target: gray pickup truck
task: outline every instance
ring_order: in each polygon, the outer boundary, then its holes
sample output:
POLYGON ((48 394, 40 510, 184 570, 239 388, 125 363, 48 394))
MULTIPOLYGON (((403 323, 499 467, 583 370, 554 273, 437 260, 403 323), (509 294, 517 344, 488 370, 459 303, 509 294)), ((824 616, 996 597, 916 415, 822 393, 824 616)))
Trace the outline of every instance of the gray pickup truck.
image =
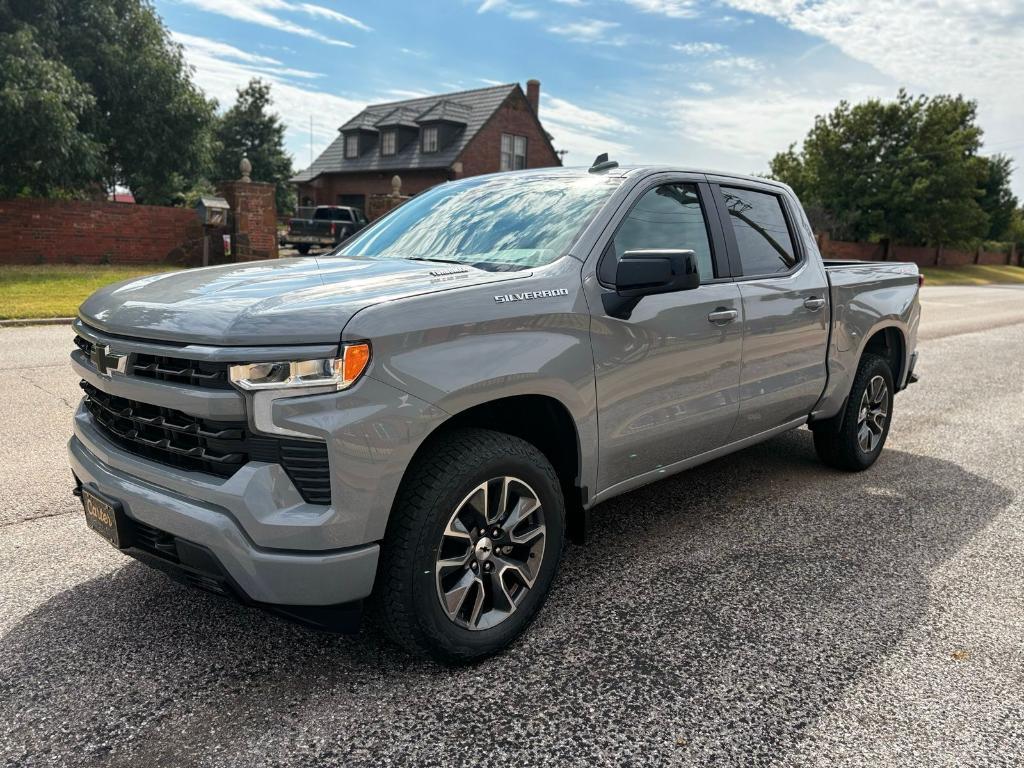
POLYGON ((878 458, 890 429, 894 395, 914 380, 920 278, 914 264, 822 261, 801 205, 788 187, 763 179, 659 167, 620 168, 606 161, 589 169, 545 169, 470 178, 430 189, 376 222, 330 256, 218 266, 128 281, 99 290, 81 306, 71 363, 86 394, 74 417, 69 456, 88 524, 118 548, 193 585, 326 629, 352 630, 365 603, 393 639, 410 651, 450 662, 474 660, 503 648, 529 625, 552 584, 566 540, 585 537, 589 510, 604 500, 807 424, 825 465, 863 471, 878 458))
POLYGON ((331 206, 323 205, 315 208, 309 218, 298 217, 290 219, 287 230, 280 245, 294 245, 300 254, 305 255, 314 247, 331 249, 335 247, 367 225, 366 217, 360 209, 346 206, 331 206))

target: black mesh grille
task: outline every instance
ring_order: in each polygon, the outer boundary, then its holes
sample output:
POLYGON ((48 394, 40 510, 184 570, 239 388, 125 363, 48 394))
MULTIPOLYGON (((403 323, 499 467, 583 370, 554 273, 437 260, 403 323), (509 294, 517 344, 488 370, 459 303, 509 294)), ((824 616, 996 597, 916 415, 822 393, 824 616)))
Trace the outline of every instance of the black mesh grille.
MULTIPOLYGON (((229 363, 201 361, 169 356, 136 353, 131 356, 131 374, 137 377, 214 389, 229 390, 233 389, 228 377, 229 363)), ((76 334, 74 344, 88 356, 92 354, 94 343, 76 334)))
POLYGON ((252 434, 245 422, 224 422, 197 418, 182 412, 119 397, 105 393, 83 380, 81 386, 86 394, 85 403, 97 427, 114 442, 131 453, 163 464, 228 478, 249 460, 281 464, 307 503, 330 504, 330 481, 326 445, 315 441, 277 439, 252 434))
POLYGON ((140 354, 135 354, 132 369, 135 376, 214 389, 232 389, 228 376, 228 364, 199 361, 171 357, 140 354))

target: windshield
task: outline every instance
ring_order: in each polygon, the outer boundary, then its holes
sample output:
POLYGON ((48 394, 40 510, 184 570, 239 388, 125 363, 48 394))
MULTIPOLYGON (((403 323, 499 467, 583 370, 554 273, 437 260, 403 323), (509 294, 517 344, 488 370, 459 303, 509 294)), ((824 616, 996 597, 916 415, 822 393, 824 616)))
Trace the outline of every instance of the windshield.
POLYGON ((621 182, 620 178, 588 175, 579 177, 501 175, 468 179, 440 185, 410 200, 385 219, 369 227, 339 250, 337 255, 376 258, 413 259, 471 264, 486 269, 523 269, 547 264, 565 254, 577 234, 621 182))

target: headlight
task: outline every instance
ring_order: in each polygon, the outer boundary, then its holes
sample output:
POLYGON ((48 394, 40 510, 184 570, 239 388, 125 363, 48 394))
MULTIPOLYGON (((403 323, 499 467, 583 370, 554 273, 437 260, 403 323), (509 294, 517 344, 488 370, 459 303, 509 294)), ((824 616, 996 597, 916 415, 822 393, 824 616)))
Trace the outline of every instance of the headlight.
POLYGON ((329 386, 339 390, 349 387, 361 376, 368 364, 370 357, 369 343, 343 344, 340 357, 335 358, 292 361, 266 362, 231 366, 229 372, 230 381, 236 386, 245 390, 279 390, 329 386))

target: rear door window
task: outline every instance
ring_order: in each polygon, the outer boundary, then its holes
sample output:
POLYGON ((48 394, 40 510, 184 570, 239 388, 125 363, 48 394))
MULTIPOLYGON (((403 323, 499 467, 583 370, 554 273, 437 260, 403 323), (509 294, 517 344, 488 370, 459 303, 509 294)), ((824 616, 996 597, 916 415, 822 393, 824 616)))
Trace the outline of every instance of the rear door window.
POLYGON ((744 276, 769 275, 788 272, 796 266, 798 258, 784 213, 780 198, 773 194, 738 188, 721 186, 721 194, 734 231, 744 276))

